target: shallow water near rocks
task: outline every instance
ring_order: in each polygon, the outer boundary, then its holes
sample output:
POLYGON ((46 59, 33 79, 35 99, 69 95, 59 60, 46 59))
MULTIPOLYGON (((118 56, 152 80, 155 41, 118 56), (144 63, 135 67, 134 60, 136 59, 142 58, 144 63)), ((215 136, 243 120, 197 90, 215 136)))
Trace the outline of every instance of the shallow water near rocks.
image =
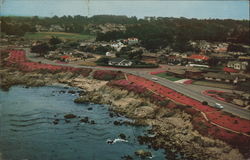
POLYGON ((25 88, 21 86, 13 86, 8 92, 0 91, 0 159, 15 160, 19 160, 23 159, 30 160, 113 160, 119 160, 123 156, 130 155, 135 159, 140 159, 133 153, 139 149, 145 149, 152 152, 154 159, 161 160, 165 158, 163 150, 154 151, 145 145, 139 145, 136 137, 145 134, 148 128, 146 127, 124 126, 114 126, 113 121, 124 121, 129 119, 122 117, 109 117, 108 106, 93 104, 76 104, 72 101, 78 96, 67 92, 73 88, 54 87, 43 87, 25 88), (128 142, 117 142, 114 144, 107 144, 107 139, 117 139, 121 133, 126 135, 128 142), (69 113, 78 116, 65 122, 64 115, 69 113), (96 124, 84 123, 79 120, 85 117, 89 117, 89 121, 94 120, 96 124), (58 124, 52 123, 56 120, 58 124), (66 93, 59 92, 63 90, 66 93))

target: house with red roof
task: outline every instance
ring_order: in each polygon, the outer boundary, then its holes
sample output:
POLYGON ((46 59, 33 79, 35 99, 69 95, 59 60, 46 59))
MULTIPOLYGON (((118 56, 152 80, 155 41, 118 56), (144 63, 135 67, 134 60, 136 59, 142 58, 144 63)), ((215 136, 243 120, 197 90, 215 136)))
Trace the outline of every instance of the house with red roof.
POLYGON ((209 60, 209 57, 204 55, 198 54, 192 54, 192 55, 188 57, 188 59, 192 59, 198 61, 205 61, 209 60))
POLYGON ((80 60, 82 58, 72 57, 68 55, 62 55, 61 57, 60 55, 60 60, 64 62, 68 62, 80 60))
POLYGON ((187 59, 190 63, 190 61, 193 62, 198 63, 202 63, 203 64, 208 62, 209 58, 208 56, 200 54, 192 54, 191 56, 187 57, 187 59))
POLYGON ((70 56, 66 55, 62 55, 61 57, 60 55, 60 60, 64 62, 69 62, 70 56))
POLYGON ((223 70, 224 72, 231 73, 238 73, 239 71, 240 70, 232 69, 234 68, 224 67, 223 70))

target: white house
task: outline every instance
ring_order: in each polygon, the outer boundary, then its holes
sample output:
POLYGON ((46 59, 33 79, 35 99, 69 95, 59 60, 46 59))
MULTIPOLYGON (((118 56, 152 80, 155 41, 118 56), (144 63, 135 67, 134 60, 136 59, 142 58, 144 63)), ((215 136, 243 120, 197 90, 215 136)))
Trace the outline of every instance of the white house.
POLYGON ((127 39, 128 41, 129 46, 130 45, 134 45, 139 43, 139 42, 138 38, 129 38, 127 39))
POLYGON ((227 65, 227 67, 232 68, 239 70, 246 70, 248 65, 248 62, 244 61, 245 62, 235 61, 229 61, 227 65))
POLYGON ((121 42, 117 42, 119 43, 115 43, 111 44, 111 47, 115 49, 115 50, 119 52, 121 49, 121 48, 127 46, 125 45, 121 42))
POLYGON ((110 60, 109 60, 108 64, 114 66, 130 66, 134 63, 130 61, 122 58, 115 58, 110 60))

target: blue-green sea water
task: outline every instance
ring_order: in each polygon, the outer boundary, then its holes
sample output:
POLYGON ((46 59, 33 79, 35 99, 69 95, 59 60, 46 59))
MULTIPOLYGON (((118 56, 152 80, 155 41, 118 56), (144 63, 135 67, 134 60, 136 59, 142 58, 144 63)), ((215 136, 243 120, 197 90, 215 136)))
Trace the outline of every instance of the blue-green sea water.
POLYGON ((118 160, 125 155, 130 155, 135 159, 140 159, 133 153, 139 149, 144 149, 151 151, 155 160, 160 160, 164 159, 164 154, 163 150, 154 151, 150 149, 145 145, 139 145, 136 136, 146 134, 147 127, 124 126, 126 125, 117 126, 113 125, 114 121, 123 121, 128 119, 116 116, 111 118, 109 115, 108 106, 93 104, 76 104, 72 101, 77 97, 77 94, 71 94, 67 92, 73 88, 53 87, 45 87, 25 88, 21 86, 13 86, 8 92, 0 91, 0 159, 13 160, 118 160), (128 142, 118 142, 114 144, 107 144, 106 139, 117 139, 121 133, 126 135, 128 142), (69 113, 78 116, 66 123, 64 115, 69 113), (97 124, 83 123, 79 120, 85 117, 89 117, 89 120, 94 120, 97 124), (52 123, 57 119, 59 124, 52 123), (59 93, 62 89, 66 93, 59 93))

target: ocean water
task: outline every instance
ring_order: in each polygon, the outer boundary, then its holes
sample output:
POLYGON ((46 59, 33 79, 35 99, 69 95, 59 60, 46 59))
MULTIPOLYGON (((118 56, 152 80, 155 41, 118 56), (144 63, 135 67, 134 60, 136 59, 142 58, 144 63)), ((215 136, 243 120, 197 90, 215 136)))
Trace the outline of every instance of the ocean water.
POLYGON ((116 116, 112 118, 109 115, 108 106, 92 104, 76 104, 72 101, 78 96, 67 92, 73 88, 51 87, 43 87, 25 88, 21 86, 14 86, 7 92, 0 91, 0 159, 13 160, 118 160, 125 155, 130 155, 135 159, 140 159, 133 153, 139 149, 144 149, 151 151, 155 160, 160 160, 164 159, 164 150, 155 151, 150 149, 145 145, 139 145, 136 137, 140 135, 146 134, 147 127, 123 126, 114 126, 113 121, 124 121, 129 119, 116 116), (117 139, 121 133, 125 134, 127 138, 127 142, 118 141, 112 145, 105 142, 109 139, 117 139), (75 119, 70 119, 70 123, 65 121, 64 115, 69 113, 77 115, 75 119), (89 121, 94 120, 97 124, 81 123, 80 118, 89 117, 89 121), (58 124, 53 123, 57 118, 58 124), (66 93, 59 93, 62 89, 66 93))

